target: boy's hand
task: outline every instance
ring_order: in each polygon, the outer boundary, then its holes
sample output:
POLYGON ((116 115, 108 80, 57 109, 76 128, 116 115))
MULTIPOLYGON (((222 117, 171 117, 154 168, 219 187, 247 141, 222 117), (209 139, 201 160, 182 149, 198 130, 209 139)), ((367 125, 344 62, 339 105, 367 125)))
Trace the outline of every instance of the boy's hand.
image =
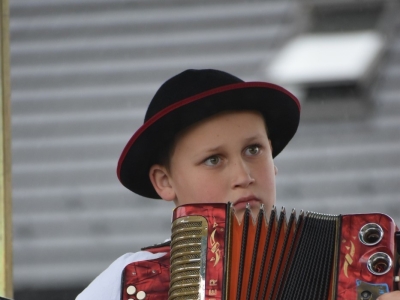
POLYGON ((387 293, 381 296, 378 296, 380 297, 376 300, 400 300, 400 291, 392 291, 394 292, 387 293))

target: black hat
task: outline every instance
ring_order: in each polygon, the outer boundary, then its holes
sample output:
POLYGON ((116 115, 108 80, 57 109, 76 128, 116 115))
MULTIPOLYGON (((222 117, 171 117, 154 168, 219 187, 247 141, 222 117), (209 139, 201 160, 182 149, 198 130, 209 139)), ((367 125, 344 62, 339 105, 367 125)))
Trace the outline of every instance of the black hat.
POLYGON ((296 132, 299 123, 300 105, 296 97, 282 87, 273 84, 262 82, 246 82, 232 75, 222 71, 208 69, 204 70, 187 70, 167 80, 159 89, 153 98, 148 108, 143 124, 131 138, 125 147, 118 162, 117 175, 122 184, 130 190, 142 196, 156 199, 160 198, 154 189, 149 178, 149 171, 151 166, 157 162, 161 149, 170 143, 178 132, 199 121, 224 111, 233 110, 254 110, 260 112, 263 116, 267 125, 269 138, 272 144, 273 157, 277 156, 289 142, 296 132))

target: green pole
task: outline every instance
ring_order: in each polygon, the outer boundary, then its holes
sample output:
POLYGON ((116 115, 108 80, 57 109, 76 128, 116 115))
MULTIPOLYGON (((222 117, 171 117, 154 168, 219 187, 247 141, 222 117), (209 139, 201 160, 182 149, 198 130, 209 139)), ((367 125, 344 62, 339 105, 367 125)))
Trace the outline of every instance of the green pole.
POLYGON ((0 79, 1 83, 0 88, 0 176, 0 296, 9 298, 13 298, 12 246, 12 211, 11 188, 11 154, 10 97, 10 70, 9 47, 9 5, 8 0, 0 0, 0 79))

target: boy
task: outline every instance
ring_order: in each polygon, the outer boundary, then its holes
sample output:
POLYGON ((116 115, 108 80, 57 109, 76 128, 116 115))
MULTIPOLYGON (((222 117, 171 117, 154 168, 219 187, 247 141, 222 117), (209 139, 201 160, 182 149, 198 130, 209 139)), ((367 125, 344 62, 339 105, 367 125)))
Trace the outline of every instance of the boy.
MULTIPOLYGON (((232 202, 239 217, 242 216, 247 202, 255 212, 262 204, 269 211, 275 203, 275 176, 277 171, 272 159, 281 152, 296 132, 299 122, 300 106, 298 100, 291 94, 279 86, 260 82, 245 82, 225 72, 214 70, 188 70, 170 79, 160 87, 149 106, 144 123, 131 138, 121 155, 118 165, 117 174, 122 184, 135 193, 150 198, 161 198, 166 201, 174 201, 175 205, 210 202, 232 202)), ((144 299, 167 299, 169 284, 169 243, 167 242, 133 254, 127 254, 119 258, 106 270, 101 274, 78 296, 76 300, 97 299, 117 300, 144 299)))

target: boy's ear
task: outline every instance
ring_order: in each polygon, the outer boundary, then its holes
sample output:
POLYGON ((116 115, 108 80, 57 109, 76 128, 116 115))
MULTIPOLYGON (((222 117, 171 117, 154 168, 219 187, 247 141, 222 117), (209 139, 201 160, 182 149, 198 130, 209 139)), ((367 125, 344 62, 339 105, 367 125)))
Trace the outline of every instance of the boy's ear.
POLYGON ((170 182, 170 177, 168 172, 165 167, 158 164, 154 164, 150 169, 149 173, 150 181, 151 181, 154 188, 158 194, 162 199, 166 201, 170 201, 175 200, 176 196, 175 192, 170 182))

